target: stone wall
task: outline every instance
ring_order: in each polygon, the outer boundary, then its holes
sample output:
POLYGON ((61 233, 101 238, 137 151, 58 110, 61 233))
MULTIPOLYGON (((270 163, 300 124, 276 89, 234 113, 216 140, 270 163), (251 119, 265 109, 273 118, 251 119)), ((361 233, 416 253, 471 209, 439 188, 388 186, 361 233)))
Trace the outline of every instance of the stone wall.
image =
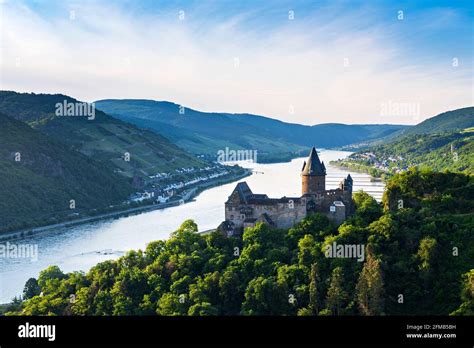
POLYGON ((325 176, 324 176, 302 175, 302 195, 309 194, 311 194, 319 192, 324 192, 325 190, 325 176))
POLYGON ((269 203, 243 205, 237 206, 226 204, 225 211, 225 219, 234 223, 235 227, 243 227, 245 220, 250 218, 257 219, 263 214, 267 214, 277 227, 282 228, 289 228, 303 219, 306 215, 306 206, 305 202, 299 199, 296 199, 291 201, 274 202, 270 201, 269 203))
POLYGON ((268 205, 256 205, 254 209, 255 213, 255 218, 265 213, 268 215, 278 228, 289 228, 293 226, 300 221, 306 216, 306 205, 299 200, 297 201, 293 201, 293 205, 289 202, 280 203, 268 205))
POLYGON ((306 217, 308 213, 317 212, 323 213, 339 224, 345 220, 346 216, 352 214, 353 210, 352 196, 350 192, 339 189, 335 189, 315 194, 307 194, 300 198, 267 199, 257 203, 248 204, 244 204, 235 199, 230 199, 225 205, 225 219, 233 223, 236 228, 248 227, 254 225, 252 219, 257 219, 263 214, 267 214, 277 228, 290 228, 306 217), (336 212, 331 213, 330 208, 336 200, 343 202, 344 207, 338 207, 336 212))

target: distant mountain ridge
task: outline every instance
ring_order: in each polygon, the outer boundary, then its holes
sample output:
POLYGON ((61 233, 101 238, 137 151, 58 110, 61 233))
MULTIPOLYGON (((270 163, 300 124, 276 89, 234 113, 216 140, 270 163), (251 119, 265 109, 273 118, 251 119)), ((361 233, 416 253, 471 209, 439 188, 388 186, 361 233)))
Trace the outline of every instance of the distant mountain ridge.
POLYGON ((261 154, 304 153, 309 147, 329 148, 381 137, 403 129, 408 126, 392 125, 349 125, 333 123, 310 126, 288 123, 262 116, 247 114, 213 113, 202 112, 191 109, 169 102, 127 99, 121 100, 108 99, 94 102, 97 108, 117 118, 165 135, 177 145, 194 153, 213 154, 227 145, 236 149, 256 149, 261 154))
POLYGON ((357 168, 371 171, 373 175, 380 175, 384 173, 391 173, 406 169, 413 166, 425 166, 437 171, 449 170, 457 172, 474 173, 474 107, 467 107, 442 113, 426 120, 415 126, 399 132, 392 137, 363 147, 346 159, 334 163, 346 167, 357 168))
POLYGON ((404 137, 412 135, 433 134, 439 134, 449 132, 457 132, 474 126, 474 107, 467 107, 445 112, 429 118, 416 125, 402 129, 374 140, 371 140, 350 146, 346 148, 353 151, 369 150, 372 147, 403 140, 404 137))
POLYGON ((203 167, 205 164, 194 156, 184 151, 159 134, 138 128, 135 126, 112 117, 99 110, 95 110, 95 120, 89 120, 85 117, 59 117, 55 115, 55 104, 65 102, 74 103, 79 101, 68 96, 59 94, 48 94, 18 93, 10 91, 0 91, 0 111, 9 116, 24 122, 59 142, 96 160, 110 164, 117 171, 128 177, 153 175, 157 173, 184 167, 203 167), (130 154, 130 161, 125 161, 123 157, 130 154))
POLYGON ((460 131, 470 127, 474 127, 474 107, 466 107, 464 108, 448 111, 427 119, 420 123, 403 131, 400 135, 423 134, 434 133, 438 133, 450 131, 460 131))

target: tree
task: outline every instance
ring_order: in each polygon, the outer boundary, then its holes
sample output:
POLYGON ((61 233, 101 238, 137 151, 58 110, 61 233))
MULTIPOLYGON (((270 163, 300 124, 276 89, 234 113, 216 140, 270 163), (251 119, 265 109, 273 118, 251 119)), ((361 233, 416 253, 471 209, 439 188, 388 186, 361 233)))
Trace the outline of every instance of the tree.
POLYGON ((25 284, 23 292, 23 300, 26 300, 38 295, 41 293, 41 289, 36 278, 29 278, 25 284))
POLYGON ((308 234, 301 238, 297 244, 298 246, 298 260, 300 265, 308 267, 308 268, 313 264, 317 257, 318 251, 313 235, 308 234))
POLYGON ((311 235, 314 239, 319 240, 324 239, 324 237, 331 234, 335 232, 335 227, 326 215, 319 213, 315 213, 310 215, 303 219, 300 223, 289 229, 285 237, 290 248, 295 248, 300 240, 306 235, 311 235))
POLYGON ((436 256, 436 251, 437 243, 436 239, 427 237, 421 240, 420 243, 419 249, 417 253, 417 257, 419 258, 420 262, 420 269, 424 271, 428 271, 431 269, 433 261, 436 256))
POLYGON ((359 277, 358 283, 356 287, 356 296, 361 314, 366 315, 381 315, 383 312, 383 283, 381 271, 380 261, 375 258, 372 253, 370 248, 367 248, 367 258, 359 277))
POLYGON ((219 289, 220 287, 219 295, 222 305, 222 313, 228 315, 235 315, 239 314, 244 297, 245 283, 244 285, 240 276, 239 271, 237 267, 232 265, 227 267, 219 281, 219 289))
POLYGON ((196 223, 191 219, 187 219, 189 220, 185 220, 176 231, 172 233, 172 236, 178 235, 178 234, 187 232, 190 233, 194 233, 198 232, 198 227, 196 223))
POLYGON ((188 315, 193 316, 214 316, 218 315, 218 311, 216 307, 212 306, 210 303, 206 302, 201 302, 203 303, 197 303, 190 307, 188 311, 188 315))
POLYGON ((169 316, 186 315, 188 310, 188 303, 187 299, 184 294, 179 296, 171 293, 165 293, 158 301, 157 315, 169 316))
POLYGON ((318 267, 317 263, 313 263, 311 267, 310 275, 309 296, 309 308, 314 315, 317 315, 319 311, 319 303, 318 305, 319 299, 318 290, 320 278, 319 280, 319 274, 318 267))
POLYGON ((66 278, 66 275, 62 272, 58 266, 50 266, 44 270, 40 272, 38 279, 38 283, 42 291, 47 291, 48 289, 47 288, 49 283, 54 280, 60 280, 66 278))
POLYGON ((380 204, 371 196, 367 193, 361 190, 353 194, 353 198, 355 203, 356 209, 355 219, 358 223, 363 225, 367 225, 376 220, 382 215, 382 208, 380 204))
POLYGON ((458 315, 465 315, 474 316, 474 269, 471 269, 470 271, 463 275, 463 286, 461 294, 462 303, 458 309, 451 314, 458 315))
POLYGON ((219 272, 205 274, 203 277, 197 277, 196 283, 189 285, 189 298, 192 303, 203 303, 207 302, 211 304, 217 304, 219 301, 219 272))
POLYGON ((290 308, 289 295, 286 289, 276 281, 274 277, 267 278, 260 276, 250 281, 245 293, 245 300, 242 306, 242 313, 246 315, 283 315, 288 314, 290 308))
POLYGON ((342 286, 343 280, 343 271, 341 267, 336 267, 332 272, 331 280, 326 299, 327 309, 330 310, 333 315, 339 315, 343 301, 348 297, 342 286))

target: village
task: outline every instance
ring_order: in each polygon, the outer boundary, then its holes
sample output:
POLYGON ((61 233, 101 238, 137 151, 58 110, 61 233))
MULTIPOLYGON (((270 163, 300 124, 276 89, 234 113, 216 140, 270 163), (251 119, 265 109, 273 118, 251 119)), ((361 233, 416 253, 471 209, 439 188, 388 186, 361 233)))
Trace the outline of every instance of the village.
POLYGON ((345 159, 336 164, 344 166, 345 164, 349 164, 353 163, 358 165, 362 165, 371 167, 383 172, 391 172, 396 173, 403 172, 409 168, 406 166, 401 167, 397 164, 404 160, 403 156, 398 156, 394 157, 390 156, 377 155, 372 152, 365 152, 361 153, 355 153, 345 159))
POLYGON ((231 172, 228 167, 217 164, 201 168, 190 167, 188 168, 180 168, 168 173, 163 172, 148 176, 142 185, 143 189, 134 193, 130 197, 129 202, 140 203, 166 203, 172 200, 181 200, 186 193, 186 189, 194 187, 200 184, 206 184, 212 181, 230 174, 231 172))

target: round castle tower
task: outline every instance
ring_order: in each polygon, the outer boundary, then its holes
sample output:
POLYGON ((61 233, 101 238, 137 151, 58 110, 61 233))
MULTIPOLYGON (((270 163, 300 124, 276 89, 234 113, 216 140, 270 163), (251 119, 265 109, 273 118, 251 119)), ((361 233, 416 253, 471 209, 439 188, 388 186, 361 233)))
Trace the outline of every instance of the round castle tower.
POLYGON ((326 189, 325 188, 325 183, 326 169, 323 162, 321 162, 318 156, 315 148, 313 147, 308 158, 304 163, 301 174, 302 178, 302 195, 311 194, 324 193, 326 189))

